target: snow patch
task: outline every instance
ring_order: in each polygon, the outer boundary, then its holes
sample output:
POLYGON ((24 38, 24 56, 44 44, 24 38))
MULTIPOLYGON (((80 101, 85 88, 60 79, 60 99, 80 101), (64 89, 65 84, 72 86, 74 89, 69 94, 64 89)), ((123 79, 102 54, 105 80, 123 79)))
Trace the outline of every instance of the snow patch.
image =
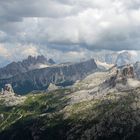
POLYGON ((45 64, 37 64, 35 65, 30 65, 29 69, 32 70, 36 69, 40 69, 50 67, 49 65, 45 64))
POLYGON ((97 60, 98 61, 95 61, 98 66, 102 66, 103 67, 106 69, 108 69, 112 67, 114 65, 112 64, 107 64, 106 62, 102 62, 97 60))

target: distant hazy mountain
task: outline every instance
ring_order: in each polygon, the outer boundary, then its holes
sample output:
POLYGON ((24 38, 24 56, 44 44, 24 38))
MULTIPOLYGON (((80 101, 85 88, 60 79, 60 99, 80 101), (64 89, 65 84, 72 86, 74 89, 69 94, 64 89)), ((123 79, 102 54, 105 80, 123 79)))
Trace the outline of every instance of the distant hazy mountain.
POLYGON ((51 65, 56 63, 51 59, 47 60, 47 58, 45 58, 42 54, 41 56, 37 56, 37 57, 30 56, 26 59, 20 62, 13 62, 4 67, 0 69, 0 79, 10 78, 11 77, 16 75, 20 73, 22 73, 35 69, 37 69, 50 66, 51 65))
POLYGON ((115 64, 116 60, 118 56, 118 53, 108 53, 110 54, 106 54, 105 57, 105 62, 108 64, 115 64))
MULTIPOLYGON (((0 87, 2 87, 6 84, 8 83, 12 84, 13 87, 16 93, 20 93, 21 94, 30 92, 34 90, 42 90, 47 89, 50 83, 56 84, 58 86, 67 86, 73 84, 75 81, 83 79, 84 77, 93 72, 96 71, 97 67, 96 63, 95 63, 94 59, 92 59, 90 60, 77 63, 68 63, 56 65, 45 68, 37 69, 28 71, 29 69, 25 69, 21 74, 20 69, 16 68, 19 70, 14 72, 18 73, 17 74, 11 78, 3 79, 0 80, 0 87)), ((36 64, 35 58, 30 57, 27 59, 31 61, 24 60, 23 62, 30 62, 31 63, 26 63, 27 65, 27 67, 25 68, 29 68, 30 64, 36 64)), ((46 60, 43 56, 37 58, 38 62, 42 61, 42 59, 45 64, 46 60)), ((9 73, 10 73, 12 69, 8 68, 10 69, 9 73)), ((17 63, 15 63, 15 66, 17 66, 17 63)), ((20 66, 21 62, 19 65, 20 66)), ((11 73, 14 74, 16 73, 11 73)))
POLYGON ((106 64, 104 63, 109 64, 113 65, 112 64, 120 66, 128 64, 134 63, 139 60, 140 60, 137 52, 135 51, 127 51, 123 50, 125 51, 119 51, 121 52, 115 51, 117 52, 113 51, 102 51, 99 53, 92 54, 94 55, 92 57, 98 62, 99 62, 106 64))
POLYGON ((132 54, 126 51, 118 54, 115 64, 116 62, 117 66, 121 66, 133 63, 134 61, 132 54))

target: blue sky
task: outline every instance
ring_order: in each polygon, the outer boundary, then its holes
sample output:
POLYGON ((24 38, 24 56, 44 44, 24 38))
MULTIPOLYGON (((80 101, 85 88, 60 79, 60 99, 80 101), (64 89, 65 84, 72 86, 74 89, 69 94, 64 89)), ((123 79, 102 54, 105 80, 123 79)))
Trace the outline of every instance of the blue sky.
POLYGON ((30 55, 34 55, 43 54, 47 56, 55 59, 58 61, 74 60, 83 58, 90 57, 95 54, 95 50, 109 50, 113 51, 130 50, 134 50, 139 53, 140 45, 140 0, 1 0, 0 3, 0 64, 8 62, 22 59, 30 55))

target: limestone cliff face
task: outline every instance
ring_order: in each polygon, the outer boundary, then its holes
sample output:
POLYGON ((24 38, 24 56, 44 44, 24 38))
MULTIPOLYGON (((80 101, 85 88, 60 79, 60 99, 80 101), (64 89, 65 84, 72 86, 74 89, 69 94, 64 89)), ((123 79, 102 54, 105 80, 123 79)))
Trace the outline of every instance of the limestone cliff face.
POLYGON ((49 84, 51 83, 55 84, 59 86, 67 86, 72 84, 76 81, 81 79, 95 71, 97 68, 97 66, 94 60, 95 59, 93 59, 86 61, 77 63, 73 63, 57 65, 55 66, 46 68, 33 70, 25 73, 19 74, 11 78, 5 79, 0 80, 0 84, 1 88, 4 84, 8 83, 12 84, 13 87, 16 93, 24 94, 34 90, 42 90, 47 89, 49 84))

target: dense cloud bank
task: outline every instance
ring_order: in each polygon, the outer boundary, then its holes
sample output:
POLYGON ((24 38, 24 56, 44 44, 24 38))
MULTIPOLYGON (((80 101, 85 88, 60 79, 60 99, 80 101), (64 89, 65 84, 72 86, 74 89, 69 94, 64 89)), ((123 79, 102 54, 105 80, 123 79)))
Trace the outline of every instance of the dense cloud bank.
POLYGON ((123 50, 140 50, 140 1, 138 0, 72 0, 19 0, 4 0, 0 2, 0 56, 5 57, 10 57, 11 54, 8 54, 7 49, 12 49, 16 52, 23 50, 23 54, 20 56, 24 56, 27 54, 35 55, 39 53, 43 50, 49 51, 55 54, 69 53, 74 55, 78 52, 81 53, 86 50, 86 52, 97 49, 99 50, 106 49, 118 51, 123 50))

